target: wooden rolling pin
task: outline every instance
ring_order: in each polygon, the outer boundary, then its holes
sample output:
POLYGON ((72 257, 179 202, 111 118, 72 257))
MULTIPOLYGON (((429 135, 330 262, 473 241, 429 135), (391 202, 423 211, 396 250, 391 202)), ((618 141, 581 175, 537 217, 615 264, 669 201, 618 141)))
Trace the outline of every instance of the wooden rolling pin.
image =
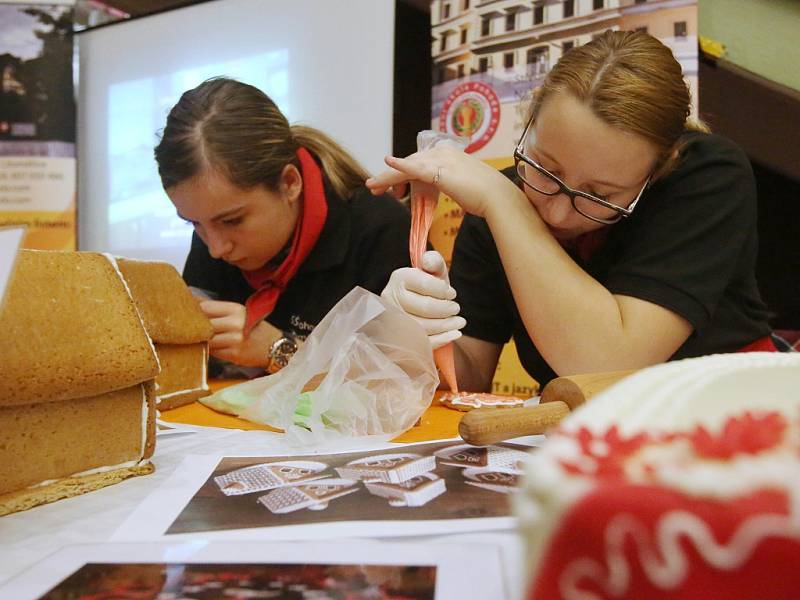
POLYGON ((510 438, 543 433, 562 419, 592 396, 634 372, 635 371, 617 371, 559 377, 549 382, 542 391, 539 405, 516 408, 481 408, 466 413, 459 423, 459 433, 466 442, 478 446, 490 445, 510 438))

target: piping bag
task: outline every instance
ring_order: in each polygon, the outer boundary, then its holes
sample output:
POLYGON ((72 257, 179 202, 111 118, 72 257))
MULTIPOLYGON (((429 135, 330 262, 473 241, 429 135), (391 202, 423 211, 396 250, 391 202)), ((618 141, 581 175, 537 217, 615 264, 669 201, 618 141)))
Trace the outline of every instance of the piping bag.
MULTIPOLYGON (((427 242, 429 233, 439 198, 439 191, 433 184, 415 180, 411 182, 411 211, 412 219, 409 240, 410 259, 413 267, 422 269, 422 256, 426 250, 427 242)), ((436 146, 445 145, 457 150, 463 151, 469 143, 468 139, 430 130, 419 131, 417 138, 417 147, 418 151, 428 150, 436 146)), ((455 371, 453 349, 452 342, 433 350, 434 362, 452 391, 458 393, 458 388, 455 371)))

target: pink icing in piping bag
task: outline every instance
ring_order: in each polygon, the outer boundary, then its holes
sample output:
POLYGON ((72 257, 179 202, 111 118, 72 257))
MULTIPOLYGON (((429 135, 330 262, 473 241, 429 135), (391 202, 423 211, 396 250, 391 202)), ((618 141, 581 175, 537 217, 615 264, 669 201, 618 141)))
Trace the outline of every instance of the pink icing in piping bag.
MULTIPOLYGON (((433 217, 438 202, 439 192, 433 185, 419 182, 413 182, 411 188, 411 208, 412 220, 409 239, 409 247, 412 266, 416 268, 422 268, 422 256, 426 249, 427 240, 433 217)), ((434 350, 433 354, 435 363, 452 391, 458 393, 452 343, 449 343, 434 350)))

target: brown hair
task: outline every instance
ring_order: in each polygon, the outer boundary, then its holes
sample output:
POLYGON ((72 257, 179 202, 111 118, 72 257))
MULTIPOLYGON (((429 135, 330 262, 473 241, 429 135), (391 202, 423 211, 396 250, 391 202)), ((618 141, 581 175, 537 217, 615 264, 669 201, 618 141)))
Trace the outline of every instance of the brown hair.
POLYGON ((185 92, 170 112, 160 140, 154 151, 163 188, 168 189, 197 175, 206 168, 214 169, 240 188, 248 189, 262 184, 272 191, 277 188, 283 168, 289 164, 299 165, 296 153, 299 146, 308 149, 321 164, 322 173, 338 196, 348 199, 369 175, 359 163, 332 139, 317 129, 304 126, 291 126, 274 102, 258 88, 235 80, 220 77, 207 80, 195 88, 185 92))
POLYGON ((532 115, 536 116, 547 98, 559 92, 568 92, 588 106, 596 116, 611 126, 646 138, 659 149, 659 158, 652 179, 658 179, 673 169, 678 162, 681 148, 681 136, 686 130, 709 131, 706 125, 690 118, 690 93, 679 64, 668 47, 647 33, 636 31, 614 31, 608 30, 587 44, 573 48, 563 55, 534 95, 531 107, 532 115))

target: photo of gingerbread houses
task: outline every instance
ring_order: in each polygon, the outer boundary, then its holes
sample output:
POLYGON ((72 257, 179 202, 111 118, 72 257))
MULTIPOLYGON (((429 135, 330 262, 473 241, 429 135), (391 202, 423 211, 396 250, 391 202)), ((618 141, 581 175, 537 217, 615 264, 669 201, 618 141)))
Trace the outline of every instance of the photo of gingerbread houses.
POLYGON ((225 456, 208 461, 208 469, 198 476, 196 492, 180 510, 165 532, 170 535, 227 530, 373 521, 390 530, 406 535, 402 522, 435 521, 438 528, 455 519, 509 517, 511 509, 508 494, 518 483, 520 462, 528 456, 526 445, 503 443, 488 447, 475 447, 449 440, 444 442, 424 443, 366 451, 290 456, 225 456))
POLYGON ((323 510, 327 508, 330 502, 336 499, 358 491, 357 482, 350 479, 325 479, 303 484, 277 488, 263 496, 259 497, 258 501, 266 507, 273 513, 280 514, 298 511, 303 509, 316 510, 323 510))
POLYGON ((459 444, 436 451, 435 455, 441 464, 459 467, 490 467, 504 471, 520 469, 520 465, 524 462, 527 456, 526 452, 503 446, 494 446, 478 447, 467 444, 459 444))
POLYGON ((446 491, 445 481, 432 472, 436 467, 436 460, 434 456, 411 453, 394 453, 366 457, 348 462, 345 466, 335 468, 340 476, 363 481, 366 488, 371 494, 389 499, 389 504, 393 507, 415 507, 422 506, 446 491))
POLYGON ((323 472, 329 467, 324 463, 313 461, 279 461, 272 463, 264 463, 238 469, 214 478, 215 482, 226 496, 238 495, 269 490, 289 485, 330 477, 331 476, 323 472))
POLYGON ((116 483, 130 476, 148 474, 154 470, 149 460, 155 444, 154 378, 159 371, 158 359, 138 312, 113 258, 98 253, 21 250, 0 317, 0 328, 4 333, 0 354, 0 516, 116 483))
POLYGON ((521 479, 522 472, 517 470, 500 470, 481 468, 466 468, 462 472, 467 484, 500 493, 509 494, 519 486, 521 479))
POLYGON ((416 507, 423 506, 446 491, 445 480, 433 473, 427 472, 398 483, 389 483, 381 481, 366 481, 365 486, 371 494, 389 499, 389 504, 393 507, 416 507))
POLYGON ((157 410, 166 410, 188 404, 210 393, 207 383, 208 341, 213 335, 212 326, 178 272, 171 264, 163 262, 135 260, 120 258, 118 264, 141 316, 146 330, 153 342, 162 368, 155 380, 157 410))
POLYGON ((341 477, 367 481, 377 481, 389 483, 399 483, 435 469, 437 460, 432 456, 427 456, 411 453, 395 453, 383 455, 372 456, 349 462, 345 467, 337 467, 336 470, 341 477))

